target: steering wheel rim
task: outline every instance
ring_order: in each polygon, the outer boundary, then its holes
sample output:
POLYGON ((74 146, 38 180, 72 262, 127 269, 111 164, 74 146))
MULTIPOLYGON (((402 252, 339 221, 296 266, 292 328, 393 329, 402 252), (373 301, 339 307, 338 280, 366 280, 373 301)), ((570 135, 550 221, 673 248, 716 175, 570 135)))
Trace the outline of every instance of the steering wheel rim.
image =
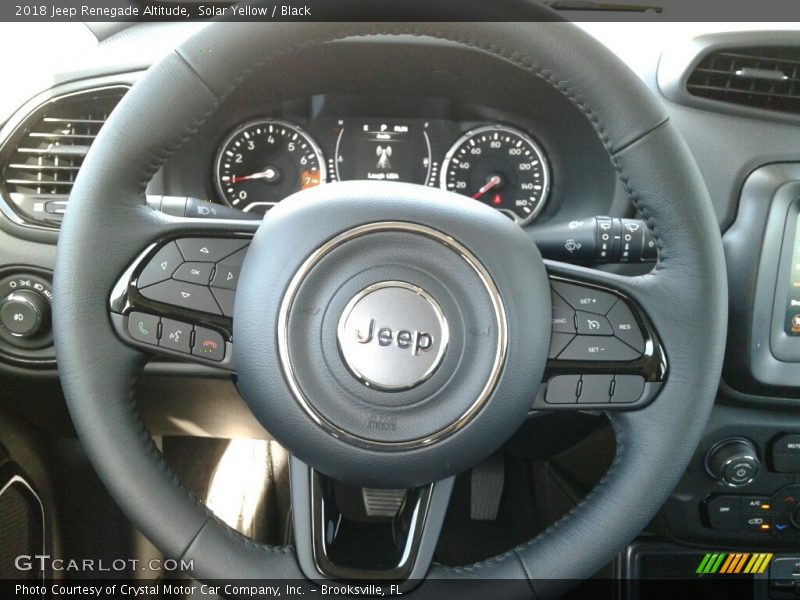
POLYGON ((203 29, 155 66, 128 93, 97 138, 76 181, 61 231, 55 274, 54 334, 64 392, 79 435, 98 473, 126 514, 164 554, 193 560, 198 578, 302 578, 292 548, 258 545, 227 527, 191 496, 170 471, 137 416, 131 392, 144 357, 120 341, 108 321, 109 292, 134 255, 156 238, 185 225, 153 212, 144 203, 144 187, 168 156, 191 136, 249 71, 304 48, 355 36, 425 36, 466 46, 508 61, 549 83, 582 111, 599 135, 626 190, 654 233, 660 258, 652 274, 627 279, 567 265, 548 265, 552 271, 612 285, 644 306, 659 332, 670 359, 670 374, 657 399, 641 411, 609 414, 617 439, 617 454, 606 476, 572 512, 531 541, 489 560, 459 568, 433 565, 429 577, 527 578, 537 582, 536 593, 552 591, 542 580, 576 580, 590 577, 644 527, 674 487, 696 448, 712 405, 721 370, 727 319, 727 287, 718 226, 703 182, 690 153, 661 106, 643 84, 608 50, 571 24, 534 23, 450 24, 218 24, 203 29), (251 67, 231 75, 232 60, 251 67), (101 249, 102 262, 92 259, 92 250, 101 249))

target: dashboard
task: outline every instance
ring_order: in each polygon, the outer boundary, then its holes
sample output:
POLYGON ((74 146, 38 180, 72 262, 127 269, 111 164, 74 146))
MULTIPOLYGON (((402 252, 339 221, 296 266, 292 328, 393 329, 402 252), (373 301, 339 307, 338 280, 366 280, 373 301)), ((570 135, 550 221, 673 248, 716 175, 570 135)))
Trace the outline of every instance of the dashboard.
POLYGON ((449 120, 441 117, 446 113, 446 101, 433 99, 422 102, 427 118, 378 118, 363 116, 337 116, 348 104, 347 99, 323 97, 311 98, 311 106, 318 105, 321 111, 308 123, 308 130, 289 120, 266 117, 239 124, 226 137, 216 154, 214 181, 219 200, 247 212, 263 213, 290 194, 328 182, 358 180, 406 182, 442 188, 488 204, 523 225, 531 222, 544 208, 549 190, 550 170, 545 151, 531 134, 509 124, 449 120))
MULTIPOLYGON (((594 130, 574 105, 537 79, 521 75, 517 67, 476 53, 466 56, 448 45, 400 44, 383 48, 379 56, 364 51, 365 42, 347 41, 288 59, 244 83, 177 153, 171 156, 149 184, 147 194, 195 197, 260 215, 299 189, 357 179, 410 182, 455 191, 467 201, 485 202, 531 232, 541 225, 558 226, 596 215, 630 218, 638 216, 594 130)), ((800 171, 787 165, 800 162, 800 140, 797 117, 746 115, 664 96, 657 80, 662 51, 674 42, 676 30, 665 24, 643 26, 639 36, 622 37, 612 24, 594 24, 591 31, 629 63, 662 100, 688 143, 708 186, 726 242, 732 305, 729 352, 719 405, 694 465, 655 527, 667 538, 696 543, 729 544, 735 535, 755 545, 774 543, 768 533, 715 528, 708 504, 728 488, 709 477, 704 455, 720 441, 735 435, 750 439, 763 464, 760 474, 742 491, 770 499, 786 485, 800 483, 800 467, 788 474, 775 470, 771 456, 778 434, 800 433, 791 419, 797 405, 800 386, 796 371, 800 286, 792 266, 800 262, 800 222, 795 201, 800 195, 800 183, 783 199, 773 200, 773 182, 800 182, 800 171), (771 347, 785 349, 785 359, 764 365, 757 353, 771 347), (774 244, 763 238, 768 225, 774 244)), ((63 209, 71 181, 53 173, 68 173, 66 162, 50 166, 37 157, 39 184, 10 190, 8 181, 21 180, 33 164, 10 161, 11 151, 37 133, 44 149, 58 131, 40 129, 37 120, 82 116, 84 110, 60 103, 66 113, 44 115, 41 109, 58 98, 91 97, 97 89, 126 90, 154 58, 144 51, 160 35, 144 26, 138 39, 108 42, 138 49, 144 57, 102 66, 91 62, 54 80, 57 84, 22 104, 0 132, 0 162, 23 164, 13 178, 6 169, 0 191, 9 210, 0 215, 0 291, 17 282, 29 282, 47 297, 58 232, 58 211, 63 209), (46 194, 43 221, 30 220, 21 203, 46 194)), ((55 377, 55 360, 49 336, 43 335, 0 367, 55 377)), ((602 265, 626 274, 638 272, 635 265, 602 265)), ((94 113, 92 125, 101 125, 109 110, 104 106, 94 113)), ((149 365, 153 371, 177 368, 175 363, 149 365)), ((77 172, 81 158, 75 155, 68 166, 77 172)), ((85 130, 68 134, 90 136, 85 130)))
POLYGON ((523 77, 517 68, 475 53, 468 56, 471 77, 464 78, 458 66, 468 58, 458 49, 439 44, 435 52, 416 43, 382 47, 378 57, 359 41, 348 41, 288 60, 259 75, 262 81, 281 81, 270 88, 245 80, 242 90, 226 99, 212 120, 202 126, 191 143, 172 156, 149 187, 148 193, 197 197, 262 215, 283 198, 306 187, 350 180, 397 181, 442 188, 490 205, 524 227, 555 221, 566 223, 577 218, 622 211, 627 216, 633 214, 604 149, 588 122, 567 99, 537 78, 523 77), (302 70, 303 78, 293 75, 302 70))

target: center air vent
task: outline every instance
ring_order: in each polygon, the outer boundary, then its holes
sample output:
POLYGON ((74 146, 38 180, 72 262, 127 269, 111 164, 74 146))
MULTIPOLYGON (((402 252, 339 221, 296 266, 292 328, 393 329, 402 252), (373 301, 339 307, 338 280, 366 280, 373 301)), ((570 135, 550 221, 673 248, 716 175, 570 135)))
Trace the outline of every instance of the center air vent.
POLYGON ((687 91, 693 96, 760 109, 800 114, 800 46, 752 46, 748 47, 732 47, 713 50, 703 57, 691 73, 687 81, 687 91))
POLYGON ((111 112, 125 93, 127 87, 115 86, 59 97, 46 103, 33 112, 15 132, 4 147, 1 155, 3 196, 10 201, 11 206, 24 221, 42 224, 56 224, 61 220, 69 193, 89 148, 111 112))

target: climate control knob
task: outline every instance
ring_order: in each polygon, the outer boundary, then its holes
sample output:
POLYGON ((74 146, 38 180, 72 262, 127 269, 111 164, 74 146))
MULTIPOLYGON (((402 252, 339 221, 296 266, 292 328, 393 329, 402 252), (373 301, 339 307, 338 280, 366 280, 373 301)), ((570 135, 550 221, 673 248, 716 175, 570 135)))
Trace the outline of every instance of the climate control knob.
POLYGON ((716 444, 708 451, 705 461, 706 470, 714 478, 731 487, 743 487, 752 482, 758 474, 761 466, 756 448, 753 443, 744 438, 735 437, 722 440, 716 444))

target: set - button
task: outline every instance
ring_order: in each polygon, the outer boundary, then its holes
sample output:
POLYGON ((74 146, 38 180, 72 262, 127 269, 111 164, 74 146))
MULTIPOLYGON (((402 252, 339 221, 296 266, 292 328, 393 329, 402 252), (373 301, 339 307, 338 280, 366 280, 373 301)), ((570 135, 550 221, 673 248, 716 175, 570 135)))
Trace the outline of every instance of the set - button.
POLYGON ((128 332, 131 337, 138 342, 153 346, 157 346, 183 354, 189 354, 217 362, 224 360, 225 356, 225 341, 219 332, 205 327, 193 325, 185 322, 135 311, 128 316, 128 332))
POLYGON ((233 317, 235 290, 248 245, 248 240, 220 238, 184 238, 166 244, 150 259, 137 278, 136 285, 143 296, 155 301, 196 311, 233 317))

